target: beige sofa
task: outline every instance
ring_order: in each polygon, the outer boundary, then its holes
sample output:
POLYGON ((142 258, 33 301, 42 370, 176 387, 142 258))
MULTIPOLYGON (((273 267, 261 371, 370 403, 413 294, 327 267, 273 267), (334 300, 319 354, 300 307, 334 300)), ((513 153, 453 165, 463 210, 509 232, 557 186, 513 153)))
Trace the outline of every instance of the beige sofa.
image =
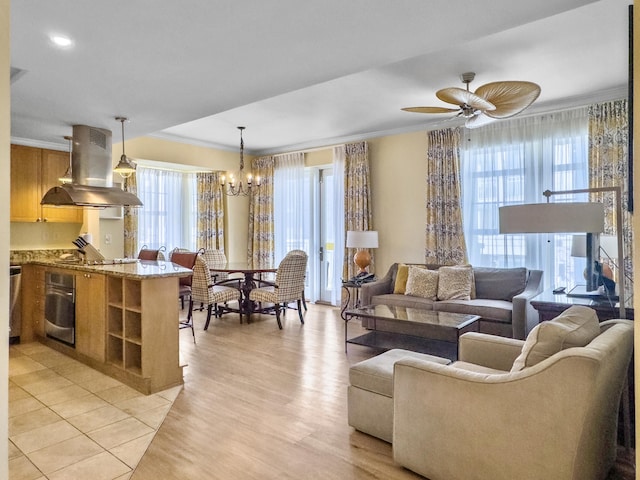
POLYGON ((464 479, 469 480, 603 480, 615 461, 619 404, 633 348, 633 323, 626 320, 611 320, 598 324, 594 311, 586 307, 572 307, 551 322, 544 322, 529 335, 526 342, 476 333, 461 336, 459 361, 448 366, 415 358, 403 358, 395 362, 393 378, 393 454, 396 462, 432 480, 464 479), (596 336, 584 346, 563 348, 589 338, 596 324, 596 336))
MULTIPOLYGON (((359 294, 361 306, 379 304, 402 307, 421 308, 458 313, 479 315, 481 319, 479 328, 481 332, 520 339, 524 339, 529 331, 538 324, 539 318, 538 312, 530 305, 530 300, 543 291, 542 277, 543 272, 539 270, 529 270, 525 268, 502 268, 472 267, 474 284, 471 298, 467 300, 457 299, 437 300, 399 293, 394 293, 399 266, 404 264, 394 263, 384 277, 374 282, 362 284, 359 294)), ((419 264, 412 264, 408 266, 418 266, 433 270, 439 269, 441 265, 419 264)), ((363 325, 367 327, 367 321, 363 319, 363 325)))

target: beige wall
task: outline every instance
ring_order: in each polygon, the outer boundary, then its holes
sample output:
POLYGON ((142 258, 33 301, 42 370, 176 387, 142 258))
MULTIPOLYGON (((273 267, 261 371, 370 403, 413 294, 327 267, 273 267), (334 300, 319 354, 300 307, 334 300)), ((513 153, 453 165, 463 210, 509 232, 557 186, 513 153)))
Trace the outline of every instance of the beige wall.
POLYGON ((0 316, 2 328, 0 328, 0 478, 8 478, 8 468, 6 459, 8 458, 8 336, 7 319, 9 308, 9 279, 7 274, 9 265, 9 207, 10 175, 8 175, 10 168, 10 87, 9 83, 10 73, 10 0, 0 0, 0 171, 5 172, 0 178, 0 204, 5 206, 0 211, 0 269, 3 273, 0 277, 0 312, 4 312, 0 316))
POLYGON ((379 232, 379 248, 374 252, 375 270, 378 276, 384 275, 391 264, 398 261, 419 263, 424 261, 425 225, 425 188, 426 166, 425 157, 427 144, 425 131, 395 135, 367 140, 369 148, 373 219, 373 228, 379 232))

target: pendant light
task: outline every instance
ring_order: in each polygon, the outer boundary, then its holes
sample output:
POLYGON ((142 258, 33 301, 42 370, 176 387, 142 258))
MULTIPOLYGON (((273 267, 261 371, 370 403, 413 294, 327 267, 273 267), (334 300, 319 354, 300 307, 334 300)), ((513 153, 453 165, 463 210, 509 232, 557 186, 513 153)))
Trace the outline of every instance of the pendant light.
POLYGON ((124 123, 128 120, 126 117, 116 117, 116 120, 121 122, 122 130, 122 154, 120 160, 118 164, 114 169, 114 171, 120 174, 123 178, 127 178, 131 176, 135 171, 135 164, 129 160, 125 153, 124 123))
POLYGON ((63 184, 73 183, 72 174, 72 144, 73 136, 64 136, 64 140, 68 140, 69 144, 69 164, 67 169, 63 176, 58 179, 63 184))

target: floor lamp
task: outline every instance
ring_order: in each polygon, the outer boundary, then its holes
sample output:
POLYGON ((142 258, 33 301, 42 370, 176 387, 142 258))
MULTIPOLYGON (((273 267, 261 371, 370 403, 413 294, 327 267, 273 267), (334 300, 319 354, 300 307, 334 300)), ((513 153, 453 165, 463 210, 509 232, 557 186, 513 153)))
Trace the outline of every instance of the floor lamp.
MULTIPOLYGON (((618 254, 619 312, 619 318, 626 318, 625 304, 624 269, 622 243, 622 210, 621 191, 620 187, 599 187, 593 188, 559 191, 552 192, 548 190, 542 193, 547 199, 547 203, 528 204, 499 207, 500 233, 577 233, 598 234, 604 231, 604 204, 596 202, 582 202, 550 203, 550 196, 555 195, 565 195, 569 194, 614 192, 616 201, 616 223, 618 247, 618 254)), ((598 236, 592 236, 593 240, 587 254, 587 271, 588 279, 592 278, 594 262, 598 257, 598 236)))

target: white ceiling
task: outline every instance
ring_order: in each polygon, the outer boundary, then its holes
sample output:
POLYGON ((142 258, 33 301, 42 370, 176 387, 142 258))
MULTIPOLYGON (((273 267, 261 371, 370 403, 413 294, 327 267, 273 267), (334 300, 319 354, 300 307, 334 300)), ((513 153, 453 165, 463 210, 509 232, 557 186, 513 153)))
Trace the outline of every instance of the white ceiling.
POLYGON ((628 68, 628 0, 544 0, 536 2, 516 2, 512 0, 190 0, 113 0, 106 2, 83 0, 13 0, 11 6, 11 66, 25 71, 11 84, 12 141, 67 146, 64 137, 75 123, 113 130, 115 142, 120 141, 120 124, 113 118, 127 115, 126 138, 149 135, 219 148, 238 149, 238 125, 245 125, 244 142, 248 153, 265 153, 304 149, 379 135, 454 124, 449 115, 423 115, 400 111, 403 106, 447 106, 435 98, 436 89, 460 85, 459 74, 470 70, 478 73, 471 89, 496 80, 527 80, 540 84, 543 93, 527 112, 538 112, 626 96, 628 68), (55 48, 47 38, 54 32, 72 37, 73 47, 66 49, 55 48))

